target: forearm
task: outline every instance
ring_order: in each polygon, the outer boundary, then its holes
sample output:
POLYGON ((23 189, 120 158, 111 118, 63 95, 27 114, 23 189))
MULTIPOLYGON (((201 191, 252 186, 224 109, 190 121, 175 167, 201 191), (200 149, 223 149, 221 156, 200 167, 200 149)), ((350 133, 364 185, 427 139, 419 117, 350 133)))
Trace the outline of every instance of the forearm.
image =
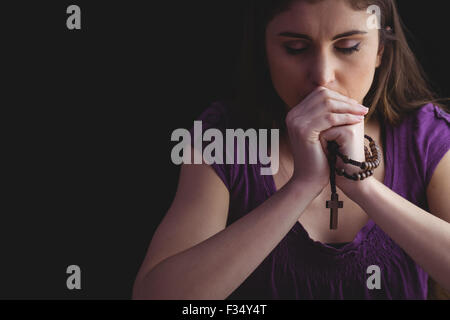
POLYGON ((224 299, 242 284, 245 280, 261 263, 279 243, 294 225, 303 211, 320 192, 311 186, 288 183, 275 194, 259 206, 217 234, 193 247, 166 259, 153 268, 144 278, 133 293, 133 299, 224 299))
POLYGON ((437 217, 415 205, 396 193, 374 178, 367 180, 364 188, 357 189, 351 197, 369 216, 382 230, 386 233, 417 263, 439 283, 448 290, 450 290, 450 223, 437 217))

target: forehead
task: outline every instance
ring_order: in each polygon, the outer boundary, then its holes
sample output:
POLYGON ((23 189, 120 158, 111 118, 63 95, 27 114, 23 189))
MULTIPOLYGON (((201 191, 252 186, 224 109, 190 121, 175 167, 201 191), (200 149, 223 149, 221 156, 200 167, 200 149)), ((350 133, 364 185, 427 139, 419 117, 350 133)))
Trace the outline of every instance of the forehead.
POLYGON ((268 29, 273 33, 277 33, 285 31, 299 32, 308 34, 315 38, 329 38, 339 33, 355 29, 370 32, 367 26, 367 22, 370 15, 366 10, 355 10, 351 8, 348 2, 344 0, 327 0, 312 4, 305 1, 294 1, 287 10, 275 16, 268 26, 268 29))

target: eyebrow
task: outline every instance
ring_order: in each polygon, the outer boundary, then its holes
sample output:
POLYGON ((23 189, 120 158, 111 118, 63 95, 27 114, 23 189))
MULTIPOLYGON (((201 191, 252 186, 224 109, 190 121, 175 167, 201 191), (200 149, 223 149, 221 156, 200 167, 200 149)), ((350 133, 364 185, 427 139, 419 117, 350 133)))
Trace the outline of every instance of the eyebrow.
MULTIPOLYGON (((291 37, 309 40, 312 41, 312 38, 309 36, 305 34, 290 32, 283 32, 278 35, 280 36, 291 37)), ((367 34, 367 32, 366 31, 356 30, 350 30, 352 31, 345 32, 337 35, 332 38, 333 41, 341 38, 350 36, 358 34, 367 34)))

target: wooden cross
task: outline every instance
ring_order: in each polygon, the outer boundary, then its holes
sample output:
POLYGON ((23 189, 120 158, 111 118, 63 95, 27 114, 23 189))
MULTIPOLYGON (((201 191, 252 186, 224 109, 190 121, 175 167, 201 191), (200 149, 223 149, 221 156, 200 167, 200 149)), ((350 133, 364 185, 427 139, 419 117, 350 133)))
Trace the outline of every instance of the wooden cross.
POLYGON ((330 229, 337 229, 338 221, 338 208, 343 208, 343 201, 339 201, 338 194, 336 193, 332 193, 331 198, 331 200, 327 201, 326 202, 326 208, 330 208, 330 229))

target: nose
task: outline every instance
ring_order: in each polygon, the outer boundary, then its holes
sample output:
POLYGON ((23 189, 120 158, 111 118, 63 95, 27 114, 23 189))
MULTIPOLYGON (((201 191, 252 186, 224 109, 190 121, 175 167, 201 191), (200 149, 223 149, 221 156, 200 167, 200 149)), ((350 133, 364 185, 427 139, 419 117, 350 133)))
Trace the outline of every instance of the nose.
POLYGON ((326 54, 327 53, 322 52, 318 52, 311 60, 309 68, 309 76, 310 80, 315 87, 322 86, 326 87, 334 81, 335 81, 335 67, 331 57, 326 54))

